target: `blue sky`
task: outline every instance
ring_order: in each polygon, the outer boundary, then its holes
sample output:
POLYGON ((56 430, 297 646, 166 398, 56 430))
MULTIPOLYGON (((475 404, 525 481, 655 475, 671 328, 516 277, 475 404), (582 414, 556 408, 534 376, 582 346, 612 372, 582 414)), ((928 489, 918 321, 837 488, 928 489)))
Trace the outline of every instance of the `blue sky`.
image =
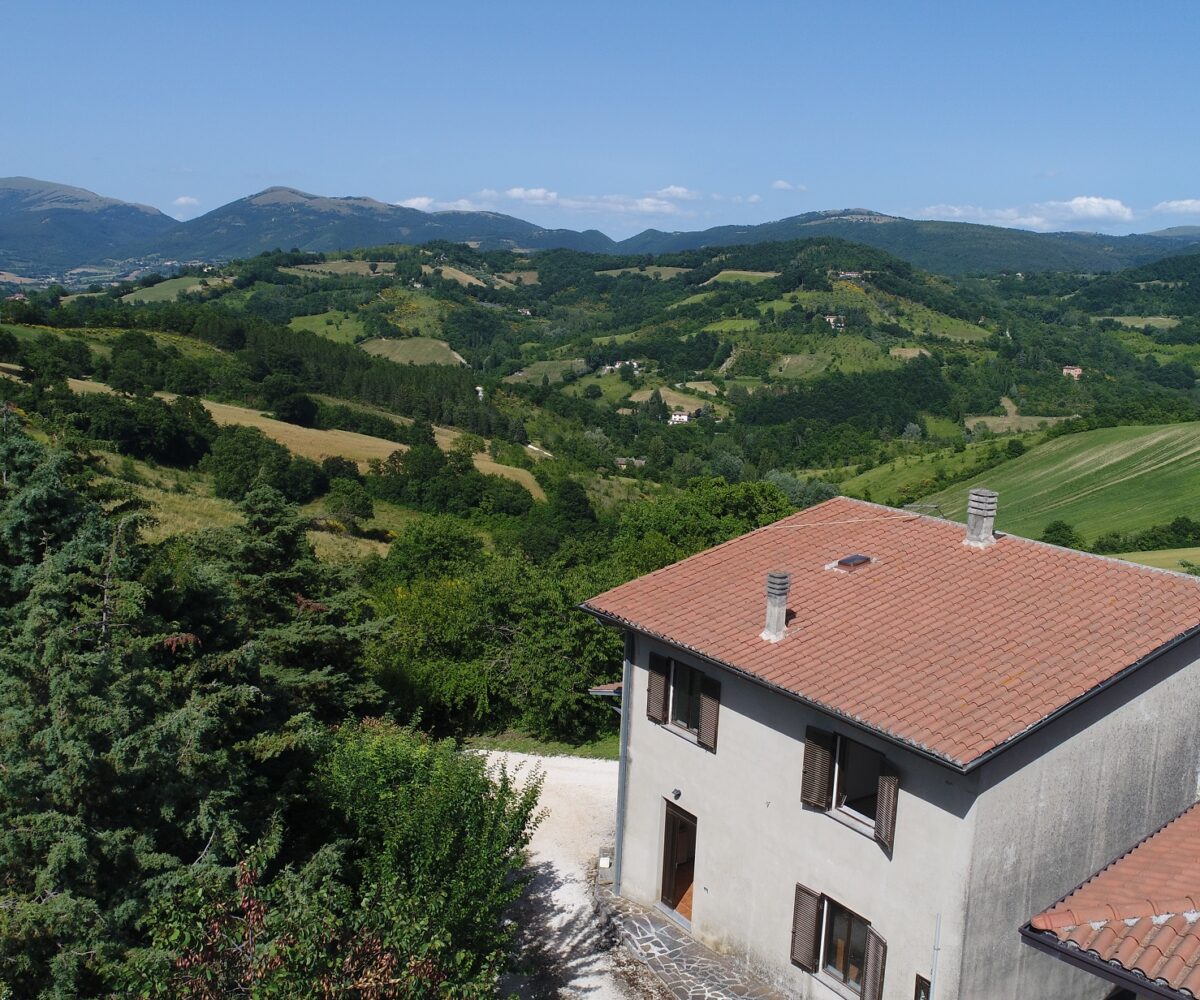
POLYGON ((487 207, 549 226, 599 229, 619 238, 652 227, 672 230, 763 221, 826 208, 865 207, 910 217, 963 219, 1032 228, 1131 232, 1200 222, 1200 10, 1196 1, 1070 4, 1062 2, 623 3, 336 3, 81 4, 10 0, 4 5, 0 84, 6 97, 0 175, 21 174, 74 184, 189 218, 276 183, 328 195, 364 195, 423 208, 487 207))

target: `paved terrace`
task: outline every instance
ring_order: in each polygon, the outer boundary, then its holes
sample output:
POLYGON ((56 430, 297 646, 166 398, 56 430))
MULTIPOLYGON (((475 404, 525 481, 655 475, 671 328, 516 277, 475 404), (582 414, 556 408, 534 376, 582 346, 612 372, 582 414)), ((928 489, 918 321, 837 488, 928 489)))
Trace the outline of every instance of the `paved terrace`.
POLYGON ((664 913, 613 895, 611 884, 605 881, 606 872, 602 872, 595 886, 595 904, 602 917, 611 922, 621 941, 632 955, 647 966, 677 1000, 787 1000, 787 995, 774 990, 750 974, 743 964, 728 956, 721 955, 697 943, 677 924, 664 913))

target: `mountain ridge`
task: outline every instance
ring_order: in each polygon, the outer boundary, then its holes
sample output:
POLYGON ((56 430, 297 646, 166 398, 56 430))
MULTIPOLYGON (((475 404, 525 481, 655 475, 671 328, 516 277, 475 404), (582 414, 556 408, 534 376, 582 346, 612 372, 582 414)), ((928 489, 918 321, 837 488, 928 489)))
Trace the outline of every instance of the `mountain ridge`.
POLYGON ((81 188, 24 177, 0 178, 0 271, 43 277, 84 265, 122 262, 220 261, 284 247, 321 252, 392 243, 457 242, 484 249, 539 250, 556 248, 635 255, 830 236, 880 248, 932 272, 946 274, 1011 271, 1113 271, 1200 249, 1200 227, 1179 227, 1154 233, 1113 236, 1096 233, 1043 233, 970 223, 909 219, 860 207, 815 211, 758 224, 728 224, 695 231, 647 230, 619 242, 598 231, 547 228, 513 216, 491 211, 425 211, 364 196, 332 197, 277 184, 186 221, 179 222, 153 208, 109 198, 81 188))

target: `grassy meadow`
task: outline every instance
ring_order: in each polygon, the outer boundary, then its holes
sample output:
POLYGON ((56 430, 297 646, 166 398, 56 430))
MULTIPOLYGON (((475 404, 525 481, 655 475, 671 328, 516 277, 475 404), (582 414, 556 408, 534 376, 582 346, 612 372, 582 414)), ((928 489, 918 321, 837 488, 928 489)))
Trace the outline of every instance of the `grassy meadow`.
POLYGON ((462 365, 464 361, 445 341, 426 337, 414 337, 410 338, 389 338, 364 341, 361 346, 366 352, 401 364, 410 363, 420 365, 462 365))
POLYGON ((289 325, 291 329, 308 331, 339 343, 354 343, 356 339, 364 335, 365 330, 361 321, 355 314, 334 310, 322 313, 291 318, 289 325))
POLYGON ((1134 531, 1169 522, 1180 514, 1196 515, 1200 486, 1200 422, 1155 426, 1127 426, 1102 429, 1056 438, 968 482, 961 483, 925 498, 924 502, 936 504, 947 517, 964 520, 968 489, 981 486, 999 491, 998 529, 1038 538, 1049 521, 1066 520, 1089 541, 1111 530, 1134 531))

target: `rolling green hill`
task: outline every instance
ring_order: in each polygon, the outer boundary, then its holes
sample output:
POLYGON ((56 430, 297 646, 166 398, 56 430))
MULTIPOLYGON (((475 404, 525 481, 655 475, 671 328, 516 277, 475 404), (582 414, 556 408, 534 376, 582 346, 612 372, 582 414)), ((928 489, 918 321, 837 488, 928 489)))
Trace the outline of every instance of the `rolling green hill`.
POLYGON ((1038 538, 1048 522, 1061 519, 1071 524, 1090 542, 1100 534, 1111 530, 1134 531, 1169 522, 1180 514, 1196 515, 1200 500, 1200 422, 1169 425, 1112 427, 1056 438, 976 478, 924 498, 923 503, 936 504, 946 517, 965 521, 967 491, 978 485, 999 491, 998 529, 1038 538))

